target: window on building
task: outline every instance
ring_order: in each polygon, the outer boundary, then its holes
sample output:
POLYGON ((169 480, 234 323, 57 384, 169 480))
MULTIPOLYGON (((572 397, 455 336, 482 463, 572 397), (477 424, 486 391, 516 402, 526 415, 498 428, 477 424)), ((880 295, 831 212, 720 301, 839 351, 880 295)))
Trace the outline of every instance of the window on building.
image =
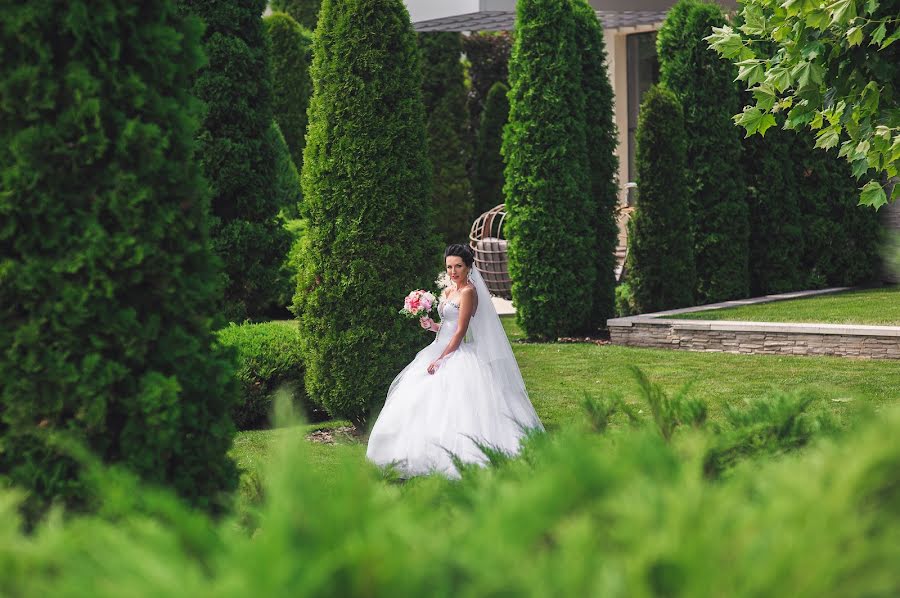
MULTIPOLYGON (((628 35, 626 39, 627 55, 627 96, 628 128, 628 172, 629 182, 634 182, 636 177, 635 162, 635 137, 638 124, 638 114, 643 95, 649 88, 659 80, 659 65, 656 49, 656 31, 628 35)), ((634 194, 634 189, 629 189, 628 200, 631 204, 634 194)))

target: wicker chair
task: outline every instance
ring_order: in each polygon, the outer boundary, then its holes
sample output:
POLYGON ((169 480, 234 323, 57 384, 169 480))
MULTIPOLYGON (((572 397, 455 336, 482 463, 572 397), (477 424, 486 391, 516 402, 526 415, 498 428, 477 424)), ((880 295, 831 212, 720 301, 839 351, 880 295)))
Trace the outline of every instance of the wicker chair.
POLYGON ((492 295, 506 299, 511 299, 511 281, 508 270, 507 241, 503 235, 503 226, 506 215, 505 206, 501 204, 489 210, 477 218, 472 226, 470 234, 470 245, 475 255, 475 266, 481 274, 488 289, 492 295))

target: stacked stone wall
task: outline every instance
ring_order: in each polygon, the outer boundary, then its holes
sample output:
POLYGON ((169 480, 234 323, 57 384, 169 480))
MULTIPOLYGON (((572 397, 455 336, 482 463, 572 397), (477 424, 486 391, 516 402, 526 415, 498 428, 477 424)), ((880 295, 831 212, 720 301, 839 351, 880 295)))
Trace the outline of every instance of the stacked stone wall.
MULTIPOLYGON (((744 330, 715 330, 677 320, 658 320, 651 323, 632 323, 628 325, 609 325, 611 340, 614 344, 641 347, 668 348, 695 351, 782 355, 824 355, 876 359, 900 359, 900 327, 859 327, 864 329, 881 328, 888 329, 881 333, 871 330, 855 331, 848 327, 845 333, 802 331, 790 332, 765 329, 767 324, 759 323, 744 330)), ((785 328, 784 323, 772 327, 785 328)))

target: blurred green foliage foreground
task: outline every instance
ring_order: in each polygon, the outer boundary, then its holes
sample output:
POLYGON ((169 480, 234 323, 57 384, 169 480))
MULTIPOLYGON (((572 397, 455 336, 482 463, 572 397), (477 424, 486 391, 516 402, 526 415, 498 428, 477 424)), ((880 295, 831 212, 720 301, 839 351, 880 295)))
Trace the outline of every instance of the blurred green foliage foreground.
POLYGON ((98 470, 92 478, 105 498, 98 514, 67 519, 56 513, 26 536, 20 530, 16 491, 0 491, 0 596, 18 596, 618 596, 897 596, 900 590, 900 446, 900 410, 894 407, 855 416, 854 422, 840 422, 815 395, 769 394, 708 421, 705 403, 686 392, 667 393, 635 369, 641 408, 614 396, 584 396, 582 424, 568 424, 554 432, 530 437, 520 458, 510 459, 486 449, 495 465, 485 469, 466 469, 459 483, 432 476, 404 482, 376 470, 352 453, 340 453, 328 471, 308 466, 308 442, 285 440, 269 461, 255 509, 215 523, 162 491, 140 486, 120 470, 98 470))

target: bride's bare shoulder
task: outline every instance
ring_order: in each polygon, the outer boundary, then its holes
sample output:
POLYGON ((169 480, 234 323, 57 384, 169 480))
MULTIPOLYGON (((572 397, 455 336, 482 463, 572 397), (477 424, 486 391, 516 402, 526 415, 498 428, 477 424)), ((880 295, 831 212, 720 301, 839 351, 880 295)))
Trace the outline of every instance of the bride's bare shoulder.
POLYGON ((461 297, 465 297, 473 301, 477 302, 477 292, 473 285, 468 285, 460 289, 459 293, 461 297))

